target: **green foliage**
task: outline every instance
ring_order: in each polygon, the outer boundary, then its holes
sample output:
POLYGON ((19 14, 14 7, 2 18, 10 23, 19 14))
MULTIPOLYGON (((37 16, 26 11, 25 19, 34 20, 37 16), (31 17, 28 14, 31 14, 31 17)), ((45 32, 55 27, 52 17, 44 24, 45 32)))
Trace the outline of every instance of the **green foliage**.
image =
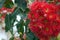
POLYGON ((16 8, 14 12, 12 14, 8 13, 6 16, 5 21, 6 27, 5 28, 7 33, 8 30, 12 30, 10 29, 12 28, 14 23, 16 19, 16 15, 18 14, 17 11, 18 13, 18 8, 16 8))
POLYGON ((8 30, 12 30, 13 25, 15 20, 15 19, 14 17, 13 19, 11 15, 13 14, 7 14, 5 20, 6 27, 5 25, 6 32, 8 32, 8 30))
POLYGON ((29 29, 29 32, 27 34, 27 40, 39 40, 29 29))
MULTIPOLYGON (((14 11, 13 13, 8 13, 5 18, 5 24, 6 24, 5 28, 6 32, 10 31, 12 34, 13 36, 13 30, 14 22, 17 21, 18 23, 16 25, 19 35, 20 33, 20 38, 23 40, 23 37, 22 39, 24 32, 24 25, 25 27, 25 32, 27 36, 26 40, 38 40, 38 38, 28 29, 28 25, 30 20, 28 18, 27 20, 27 15, 30 10, 27 8, 27 2, 24 0, 15 0, 15 2, 17 5, 17 6, 14 11), (19 21, 16 20, 16 16, 19 15, 21 18, 21 20, 19 21), (24 23, 24 21, 25 21, 25 22, 24 23)), ((8 2, 8 0, 6 0, 7 4, 6 2, 5 7, 10 8, 12 8, 13 4, 14 3, 9 3, 12 1, 8 2)), ((14 38, 13 37, 9 40, 13 40, 14 38)))
POLYGON ((0 8, 2 8, 4 3, 6 0, 0 0, 0 8))
POLYGON ((6 0, 4 6, 7 8, 12 8, 14 5, 12 1, 10 0, 6 0))
POLYGON ((17 26, 18 33, 20 34, 20 38, 22 39, 24 31, 24 22, 22 18, 18 23, 17 26))
POLYGON ((24 27, 24 22, 22 18, 19 23, 18 21, 17 28, 19 33, 20 31, 23 35, 24 28, 23 25, 24 27))
POLYGON ((0 14, 0 18, 2 15, 3 14, 0 14))
POLYGON ((7 14, 5 19, 6 27, 5 28, 7 33, 8 29, 9 31, 11 27, 12 27, 11 20, 11 14, 7 14))
POLYGON ((26 30, 25 29, 27 36, 26 40, 39 40, 31 31, 28 27, 28 25, 30 21, 31 20, 27 19, 26 20, 25 24, 26 30))
POLYGON ((15 2, 17 5, 17 7, 19 7, 23 9, 24 10, 25 10, 27 6, 27 2, 24 0, 15 0, 15 2))
POLYGON ((22 16, 23 14, 22 18, 24 18, 22 19, 27 18, 27 13, 28 15, 29 9, 27 7, 25 10, 23 10, 22 16))
POLYGON ((14 37, 12 37, 8 40, 14 40, 14 37))

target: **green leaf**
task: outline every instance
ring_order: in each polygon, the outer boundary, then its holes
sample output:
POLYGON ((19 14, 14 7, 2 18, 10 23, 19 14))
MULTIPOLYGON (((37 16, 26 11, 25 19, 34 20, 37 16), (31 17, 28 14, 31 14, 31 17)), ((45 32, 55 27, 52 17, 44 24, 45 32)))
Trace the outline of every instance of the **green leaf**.
POLYGON ((50 40, 56 40, 56 37, 51 37, 50 40))
MULTIPOLYGON (((12 14, 8 14, 6 15, 5 22, 6 23, 6 27, 5 27, 6 32, 12 29, 13 25, 16 20, 16 17, 18 14, 21 14, 20 9, 19 8, 16 8, 12 14)), ((22 25, 19 25, 22 26, 22 25)), ((21 22, 22 22, 22 21, 21 22)), ((21 24, 21 23, 20 23, 21 24)))
POLYGON ((0 18, 2 16, 1 12, 0 14, 0 18))
POLYGON ((12 37, 8 40, 14 40, 14 37, 12 37))
POLYGON ((24 12, 21 8, 17 7, 16 7, 12 15, 14 17, 16 17, 16 15, 19 15, 23 18, 21 19, 27 18, 27 14, 29 10, 27 7, 24 12))
POLYGON ((18 32, 22 32, 22 34, 24 30, 23 25, 24 27, 24 22, 22 18, 19 23, 18 21, 17 27, 18 31, 18 32))
POLYGON ((19 8, 20 12, 23 13, 23 9, 19 8))
POLYGON ((16 16, 21 13, 20 12, 19 8, 16 7, 14 11, 11 15, 12 19, 15 19, 16 21, 16 16))
POLYGON ((30 30, 27 34, 27 40, 39 40, 30 30))
POLYGON ((25 31, 27 34, 28 26, 28 25, 30 21, 29 19, 26 19, 25 26, 25 31))
POLYGON ((26 8, 24 12, 26 14, 30 11, 29 8, 26 8))
POLYGON ((4 3, 6 0, 0 0, 0 8, 2 8, 4 3))
POLYGON ((31 32, 27 33, 27 40, 33 40, 34 38, 34 36, 32 32, 30 31, 31 32))
POLYGON ((29 19, 26 19, 25 26, 29 26, 28 25, 30 21, 29 19))
POLYGON ((60 40, 60 32, 56 38, 56 40, 60 40))
POLYGON ((22 13, 24 14, 22 14, 22 19, 27 18, 27 14, 22 13))
POLYGON ((5 26, 6 33, 9 29, 10 31, 11 25, 12 27, 11 22, 11 16, 10 18, 11 14, 7 14, 5 19, 6 27, 5 26))
POLYGON ((12 8, 14 5, 12 1, 10 0, 6 0, 4 6, 7 8, 12 8))
POLYGON ((27 15, 30 10, 28 9, 30 8, 26 8, 23 12, 22 14, 23 16, 22 17, 23 19, 28 17, 27 16, 27 15))
POLYGON ((14 23, 16 19, 16 17, 13 17, 12 14, 7 14, 5 18, 5 26, 6 24, 5 28, 6 32, 11 31, 12 31, 12 28, 14 23))
POLYGON ((47 0, 50 1, 54 1, 52 0, 47 0))
POLYGON ((24 0, 15 0, 15 2, 17 5, 19 7, 23 9, 26 9, 27 5, 27 2, 24 0))
POLYGON ((20 38, 24 39, 21 37, 23 37, 24 29, 24 22, 22 18, 19 23, 18 21, 17 28, 19 35, 20 33, 20 38))

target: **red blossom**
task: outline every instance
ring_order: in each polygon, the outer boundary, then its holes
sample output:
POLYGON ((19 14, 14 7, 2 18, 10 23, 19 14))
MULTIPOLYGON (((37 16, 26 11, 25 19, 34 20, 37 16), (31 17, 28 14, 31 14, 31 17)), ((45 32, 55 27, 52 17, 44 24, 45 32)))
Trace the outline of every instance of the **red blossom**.
POLYGON ((58 17, 58 12, 57 14, 58 10, 57 6, 53 4, 49 4, 45 2, 35 2, 31 4, 33 5, 30 6, 30 11, 28 15, 28 17, 30 20, 29 27, 32 32, 41 40, 50 40, 50 37, 54 37, 52 36, 56 37, 60 31, 60 14, 58 17))
POLYGON ((2 7, 0 10, 0 14, 2 14, 0 18, 3 20, 4 20, 7 13, 10 12, 12 13, 14 11, 15 7, 14 8, 10 8, 2 7))

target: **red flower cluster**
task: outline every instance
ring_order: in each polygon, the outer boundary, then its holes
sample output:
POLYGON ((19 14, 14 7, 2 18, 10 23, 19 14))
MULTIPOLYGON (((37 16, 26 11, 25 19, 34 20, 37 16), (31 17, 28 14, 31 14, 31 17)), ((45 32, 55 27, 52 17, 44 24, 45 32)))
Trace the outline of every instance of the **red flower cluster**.
POLYGON ((0 10, 0 18, 3 19, 4 19, 7 13, 9 12, 13 12, 14 10, 14 8, 10 8, 2 7, 0 10))
POLYGON ((55 5, 42 2, 36 2, 32 3, 32 5, 30 7, 30 11, 28 15, 28 17, 30 20, 30 21, 29 25, 28 25, 31 31, 41 40, 50 40, 51 37, 56 37, 60 31, 60 15, 59 15, 57 6, 55 5))

